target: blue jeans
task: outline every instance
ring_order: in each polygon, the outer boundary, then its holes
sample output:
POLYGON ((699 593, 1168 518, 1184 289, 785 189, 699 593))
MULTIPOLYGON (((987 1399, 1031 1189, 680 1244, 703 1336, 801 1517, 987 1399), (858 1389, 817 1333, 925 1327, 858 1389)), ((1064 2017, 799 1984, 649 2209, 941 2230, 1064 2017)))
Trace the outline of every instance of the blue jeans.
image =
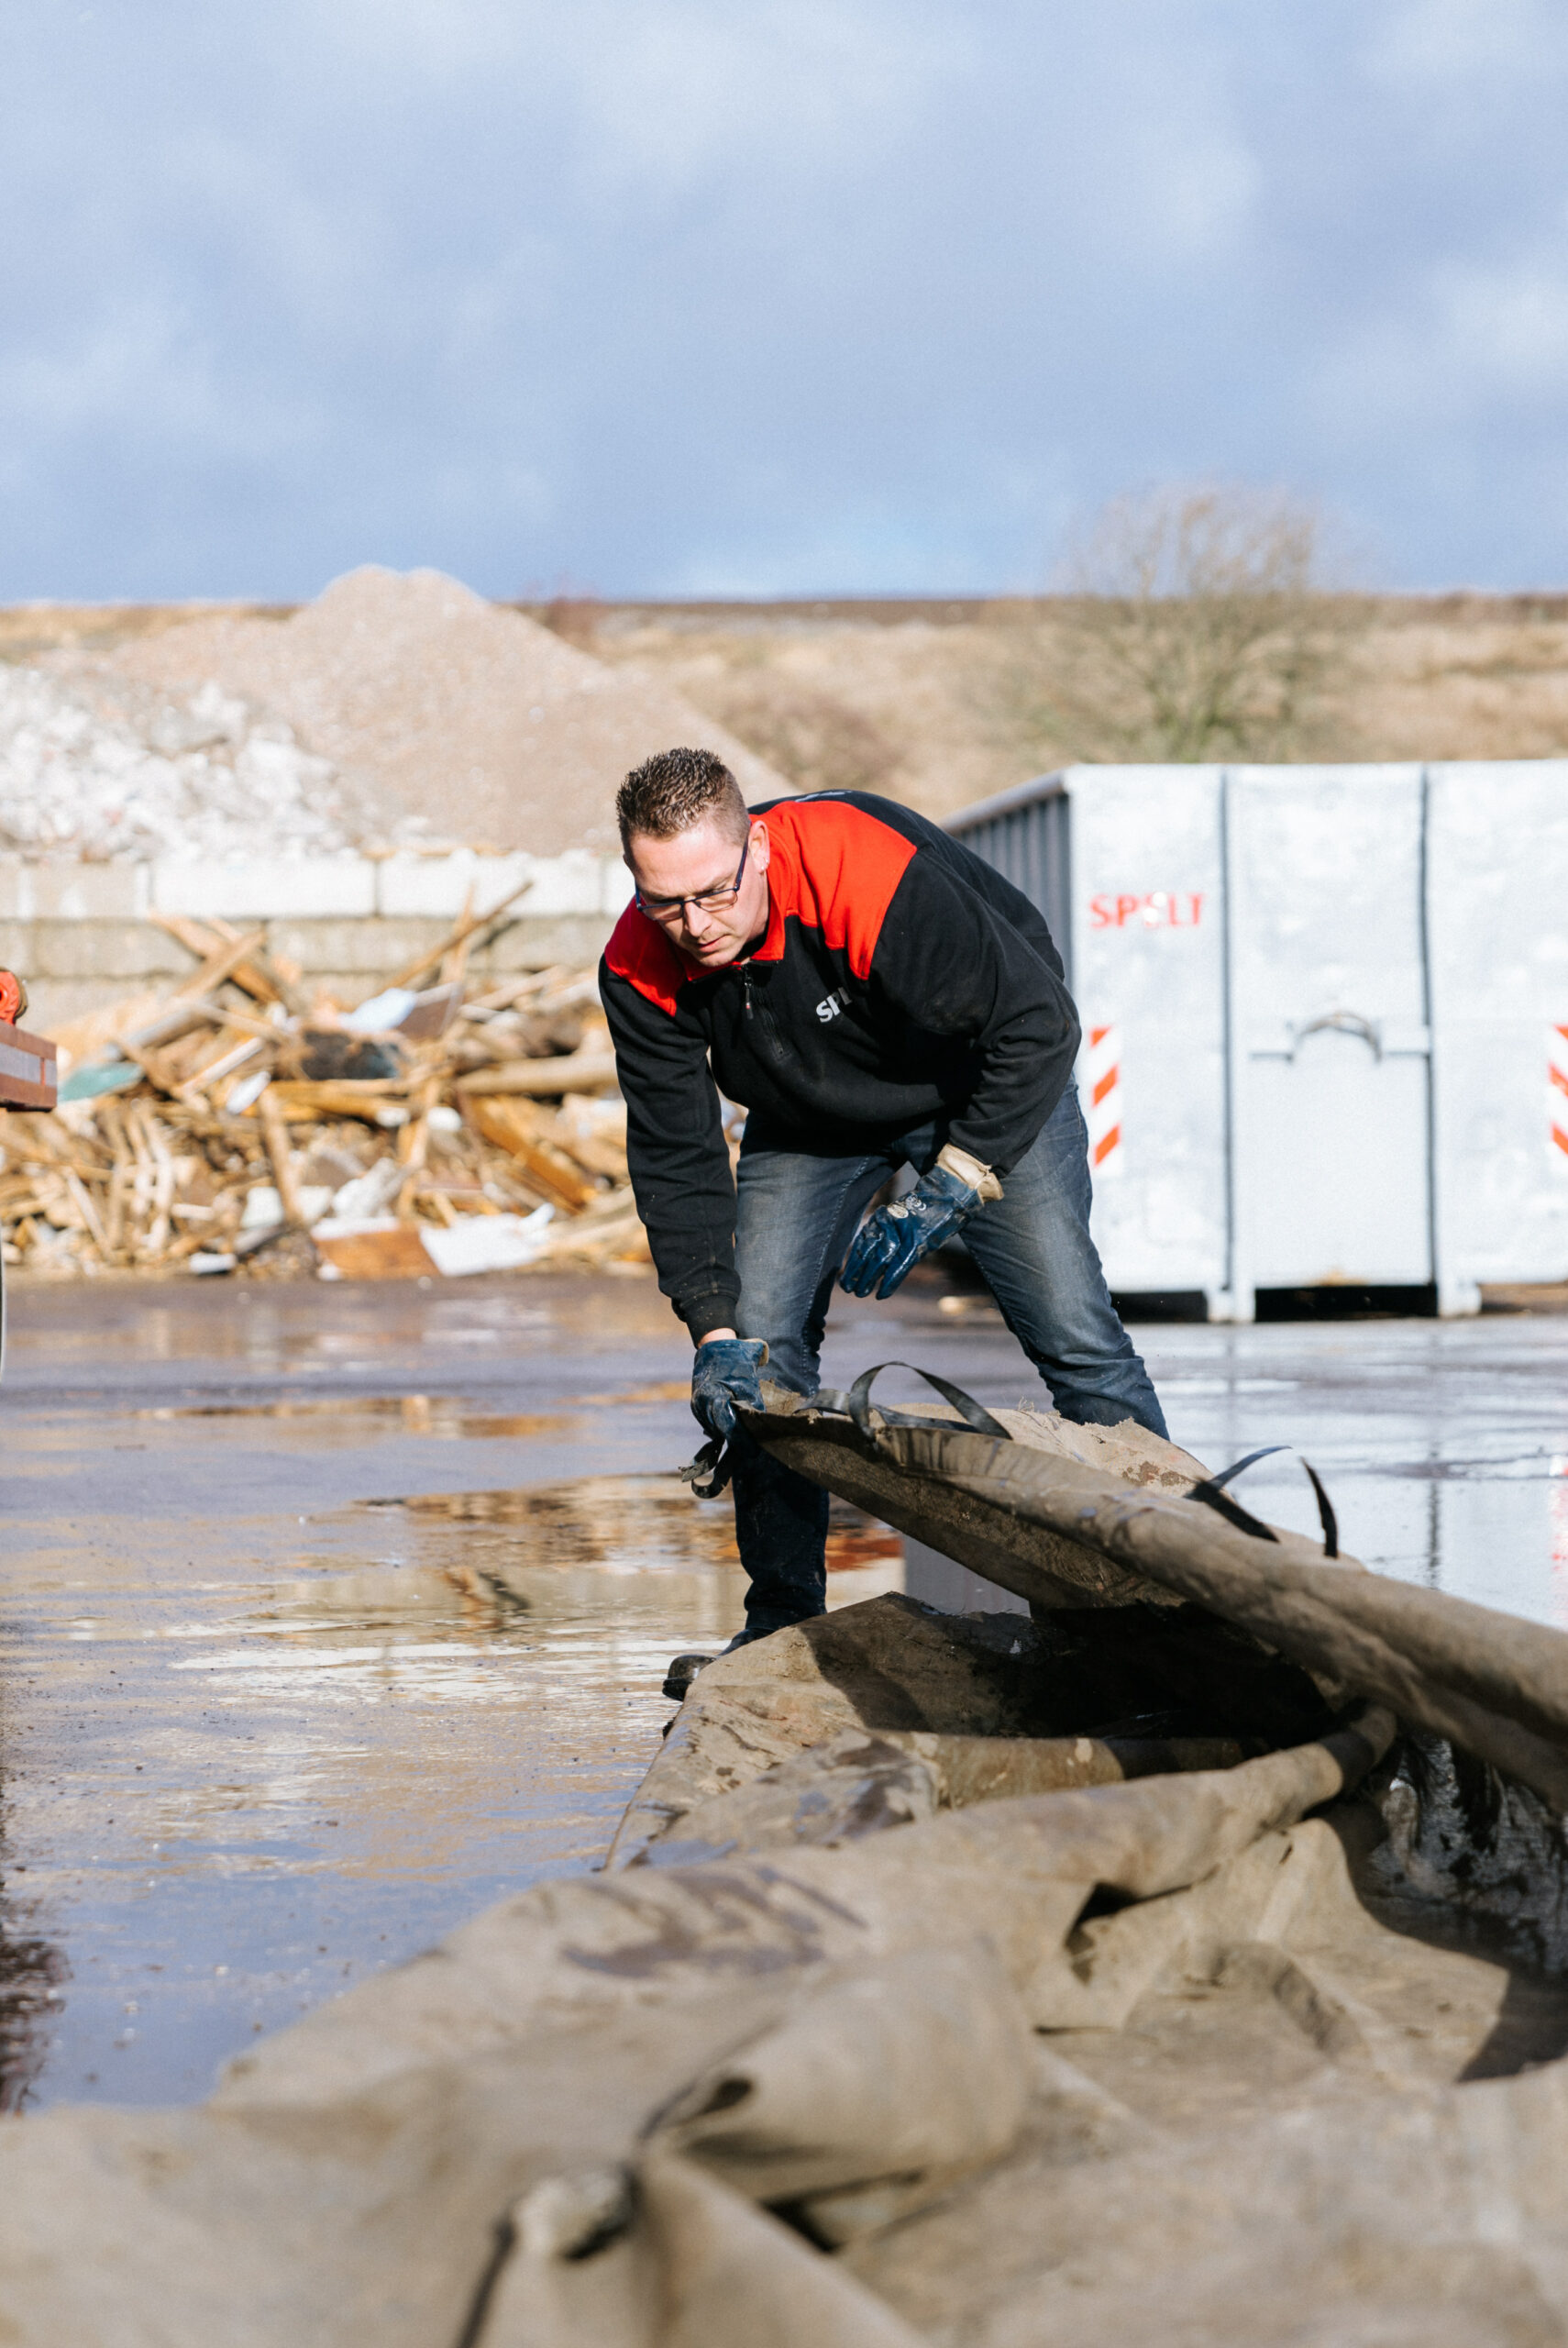
MULTIPOLYGON (((1010 1328, 1039 1371, 1060 1414, 1076 1423, 1110 1425, 1130 1418, 1163 1437, 1166 1424, 1148 1375, 1114 1311, 1088 1225, 1091 1190, 1084 1122, 1075 1090, 1069 1089, 1029 1152, 1005 1180, 1003 1199, 983 1206, 964 1227, 964 1240, 1010 1328)), ((921 1173, 932 1164, 947 1136, 944 1126, 930 1123, 873 1151, 813 1151, 772 1144, 755 1120, 747 1127, 739 1164, 737 1210, 738 1333, 767 1341, 771 1379, 805 1394, 814 1391, 830 1299, 848 1245, 871 1198, 906 1162, 921 1173)), ((824 1606, 828 1494, 751 1445, 740 1445, 734 1470, 736 1538, 748 1575, 747 1629, 759 1634, 823 1612, 824 1606)))

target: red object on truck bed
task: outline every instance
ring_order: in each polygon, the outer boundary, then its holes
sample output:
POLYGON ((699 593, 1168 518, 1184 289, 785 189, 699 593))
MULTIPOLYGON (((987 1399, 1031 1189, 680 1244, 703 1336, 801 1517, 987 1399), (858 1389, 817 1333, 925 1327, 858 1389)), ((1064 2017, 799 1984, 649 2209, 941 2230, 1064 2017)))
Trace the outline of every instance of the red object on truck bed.
POLYGON ((26 991, 13 973, 0 969, 0 1105, 46 1111, 57 1106, 58 1086, 56 1047, 52 1041, 29 1033, 12 1023, 26 1009, 26 991))

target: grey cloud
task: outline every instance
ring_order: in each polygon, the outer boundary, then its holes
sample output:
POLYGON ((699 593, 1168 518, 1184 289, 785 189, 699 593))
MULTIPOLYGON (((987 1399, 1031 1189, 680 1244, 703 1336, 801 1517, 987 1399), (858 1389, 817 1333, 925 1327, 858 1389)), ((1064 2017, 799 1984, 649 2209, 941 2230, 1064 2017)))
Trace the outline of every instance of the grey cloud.
POLYGON ((1558 9, 1527 1, 1125 0, 1113 11, 1048 0, 582 0, 571 10, 505 0, 277 0, 250 12, 156 0, 89 9, 16 0, 0 22, 0 594, 301 594, 356 560, 437 563, 494 593, 565 582, 611 593, 989 589, 1044 577, 1071 513, 1128 484, 1173 474, 1236 473, 1319 494, 1384 549, 1391 581, 1512 583, 1562 576, 1568 258, 1562 137, 1568 38, 1558 9))

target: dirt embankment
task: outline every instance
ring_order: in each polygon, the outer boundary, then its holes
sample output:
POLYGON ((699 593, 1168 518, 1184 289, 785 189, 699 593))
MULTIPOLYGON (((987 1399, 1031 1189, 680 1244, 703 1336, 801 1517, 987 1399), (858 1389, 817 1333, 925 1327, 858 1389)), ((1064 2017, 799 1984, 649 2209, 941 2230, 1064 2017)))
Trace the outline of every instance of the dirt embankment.
MULTIPOLYGON (((1062 599, 679 606, 576 604, 540 612, 603 659, 662 675, 691 703, 726 724, 801 788, 859 787, 885 792, 938 817, 1076 758, 1109 755, 1051 717, 1072 613, 1062 599)), ((1568 596, 1357 598, 1332 609, 1328 659, 1304 728, 1289 748, 1253 753, 1336 761, 1533 758, 1568 755, 1568 596)))
MULTIPOLYGON (((389 573, 357 573, 303 611, 256 606, 25 607, 0 613, 0 659, 190 691, 211 674, 280 718, 350 787, 373 775, 390 815, 427 822, 432 832, 536 848, 590 840, 608 821, 606 777, 700 725, 703 738, 732 756, 752 797, 781 777, 796 787, 881 790, 938 816, 1090 750, 1051 714, 1071 612, 1062 598, 681 604, 563 602, 513 612, 425 573, 415 593, 388 594, 389 573), (403 638, 412 627, 420 641, 414 677, 403 638)), ((1331 650, 1305 727, 1287 755, 1335 760, 1568 756, 1568 595, 1357 598, 1336 607, 1331 650)))

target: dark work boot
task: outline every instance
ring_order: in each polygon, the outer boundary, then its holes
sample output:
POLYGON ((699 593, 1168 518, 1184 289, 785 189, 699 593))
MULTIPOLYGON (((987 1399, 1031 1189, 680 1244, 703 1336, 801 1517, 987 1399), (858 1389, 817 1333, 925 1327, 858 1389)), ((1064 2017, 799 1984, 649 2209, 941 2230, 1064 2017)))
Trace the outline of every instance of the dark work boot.
MULTIPOLYGON (((668 1667, 661 1692, 672 1700, 683 1700, 696 1676, 717 1656, 704 1652, 686 1652, 675 1656, 668 1667)), ((770 1634, 773 1629, 787 1625, 768 1624, 749 1625, 736 1634, 720 1653, 729 1654, 770 1634)))
MULTIPOLYGON (((734 1482, 737 1546, 749 1578, 745 1628, 728 1645, 725 1653, 825 1611, 825 1548, 829 1504, 828 1493, 775 1461, 743 1435, 734 1445, 734 1482)), ((682 1701, 696 1676, 714 1656, 700 1653, 684 1653, 673 1658, 662 1686, 665 1696, 682 1701)))

